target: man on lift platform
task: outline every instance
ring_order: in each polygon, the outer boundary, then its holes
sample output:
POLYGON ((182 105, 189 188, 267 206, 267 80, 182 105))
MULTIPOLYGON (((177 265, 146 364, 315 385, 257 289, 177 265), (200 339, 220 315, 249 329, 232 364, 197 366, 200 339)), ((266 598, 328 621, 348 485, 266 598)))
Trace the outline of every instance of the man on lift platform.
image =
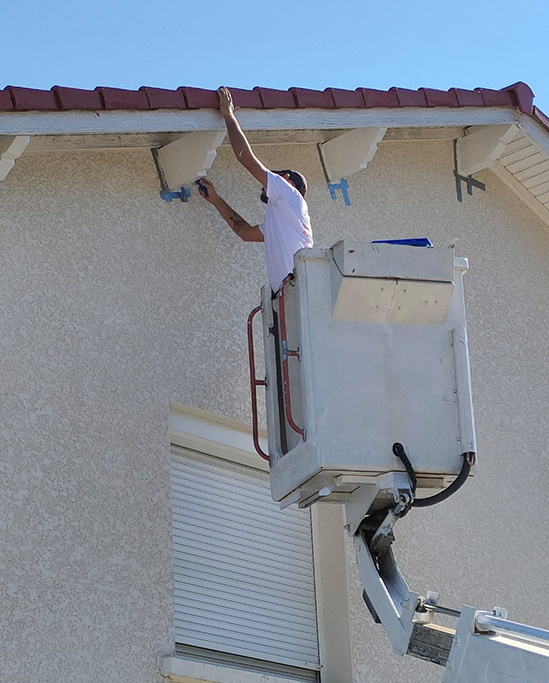
POLYGON ((299 249, 313 247, 313 239, 307 203, 304 198, 308 186, 303 175, 294 170, 271 171, 256 157, 235 116, 232 95, 226 87, 220 87, 218 91, 221 114, 225 121, 231 145, 237 159, 263 187, 260 198, 267 206, 263 224, 252 226, 230 207, 226 201, 219 196, 211 182, 203 177, 200 182, 199 189, 201 196, 214 206, 234 232, 243 240, 249 242, 265 242, 265 247, 268 273, 271 289, 276 293, 287 275, 293 271, 293 256, 299 249))

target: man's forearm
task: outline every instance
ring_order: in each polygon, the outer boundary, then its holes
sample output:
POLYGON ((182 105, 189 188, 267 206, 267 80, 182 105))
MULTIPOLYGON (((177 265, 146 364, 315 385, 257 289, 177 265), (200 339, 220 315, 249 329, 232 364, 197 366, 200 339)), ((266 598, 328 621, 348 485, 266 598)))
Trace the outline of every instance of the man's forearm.
POLYGON ((213 204, 219 213, 233 231, 236 234, 244 240, 246 236, 246 232, 250 230, 252 226, 235 211, 229 206, 227 202, 220 197, 218 197, 213 204))

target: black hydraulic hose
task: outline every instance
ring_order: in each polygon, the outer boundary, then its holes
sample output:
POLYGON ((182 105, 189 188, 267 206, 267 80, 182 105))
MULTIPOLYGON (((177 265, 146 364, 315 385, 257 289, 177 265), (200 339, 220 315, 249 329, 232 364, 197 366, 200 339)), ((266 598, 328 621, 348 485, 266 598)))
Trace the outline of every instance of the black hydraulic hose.
POLYGON ((412 486, 412 493, 416 494, 415 493, 417 485, 417 479, 414 470, 410 461, 406 453, 402 444, 397 442, 398 443, 394 443, 392 449, 395 456, 401 460, 405 467, 409 479, 412 486))
POLYGON ((432 496, 425 498, 415 498, 412 504, 413 507, 428 507, 444 501, 461 488, 467 479, 471 468, 468 457, 470 455, 466 452, 463 456, 463 462, 460 472, 456 478, 447 488, 432 496))
MULTIPOLYGON (((475 461, 475 453, 469 452, 462 454, 463 460, 461 469, 457 477, 447 488, 432 496, 425 498, 413 498, 412 507, 428 507, 442 502, 451 496, 462 487, 466 480, 475 461)), ((395 443, 393 446, 393 453, 403 462, 411 482, 413 492, 415 492, 417 481, 416 475, 401 443, 395 443), (409 474, 411 469, 413 477, 409 474)))

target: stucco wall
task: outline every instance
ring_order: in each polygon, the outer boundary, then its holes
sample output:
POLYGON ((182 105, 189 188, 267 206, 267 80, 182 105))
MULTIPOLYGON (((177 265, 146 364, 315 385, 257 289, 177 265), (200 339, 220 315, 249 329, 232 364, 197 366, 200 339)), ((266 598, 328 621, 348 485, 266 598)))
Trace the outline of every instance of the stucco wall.
MULTIPOLYGON (((0 640, 4 645, 0 671, 13 683, 70 681, 132 683, 159 681, 157 656, 173 651, 172 594, 167 419, 170 400, 249 422, 245 321, 265 277, 262 246, 240 243, 210 206, 198 198, 188 204, 160 202, 154 168, 148 151, 24 156, 0 188, 0 397, 2 408, 0 428, 0 574, 8 589, 0 592, 0 640)), ((458 253, 471 259, 466 285, 480 473, 458 496, 441 506, 411 513, 397 529, 397 551, 410 586, 419 591, 441 590, 444 605, 508 606, 514 619, 548 627, 546 567, 549 550, 544 516, 549 464, 544 450, 549 437, 546 415, 548 402, 549 231, 488 171, 480 175, 488 190, 456 202, 451 143, 383 143, 368 170, 350 181, 351 208, 329 199, 314 145, 256 149, 270 167, 297 167, 308 175, 310 208, 317 244, 330 245, 342 237, 356 240, 426 235, 442 247, 459 238, 458 253)), ((350 556, 356 683, 441 680, 441 669, 392 655, 385 635, 369 620, 350 556)), ((222 149, 209 176, 238 212, 257 222, 262 216, 258 185, 236 164, 228 149, 222 149)))

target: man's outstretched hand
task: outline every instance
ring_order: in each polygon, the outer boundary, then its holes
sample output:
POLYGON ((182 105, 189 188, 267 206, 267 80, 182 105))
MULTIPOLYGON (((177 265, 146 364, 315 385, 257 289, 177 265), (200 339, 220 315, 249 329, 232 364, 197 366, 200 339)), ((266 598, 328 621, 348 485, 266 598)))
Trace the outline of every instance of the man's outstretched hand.
POLYGON ((225 118, 234 116, 234 105, 231 93, 225 86, 221 86, 223 87, 218 88, 217 92, 219 99, 220 111, 221 115, 225 118))
POLYGON ((200 178, 200 184, 198 187, 200 195, 208 202, 212 204, 215 204, 219 198, 219 196, 216 191, 213 185, 209 180, 205 178, 200 178), (201 185, 207 188, 207 196, 204 191, 200 186, 201 185))

